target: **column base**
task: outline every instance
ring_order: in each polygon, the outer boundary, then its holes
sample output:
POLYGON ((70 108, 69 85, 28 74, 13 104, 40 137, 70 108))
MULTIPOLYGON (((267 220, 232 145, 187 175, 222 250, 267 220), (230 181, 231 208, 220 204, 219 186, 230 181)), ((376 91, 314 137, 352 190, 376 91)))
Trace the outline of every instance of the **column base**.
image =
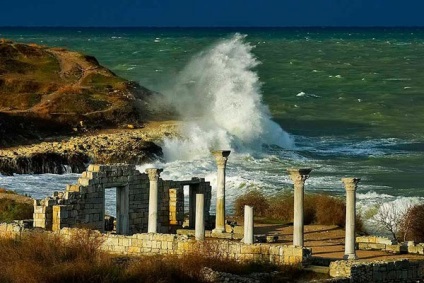
POLYGON ((359 257, 357 257, 356 254, 345 254, 343 257, 344 260, 355 260, 359 257))

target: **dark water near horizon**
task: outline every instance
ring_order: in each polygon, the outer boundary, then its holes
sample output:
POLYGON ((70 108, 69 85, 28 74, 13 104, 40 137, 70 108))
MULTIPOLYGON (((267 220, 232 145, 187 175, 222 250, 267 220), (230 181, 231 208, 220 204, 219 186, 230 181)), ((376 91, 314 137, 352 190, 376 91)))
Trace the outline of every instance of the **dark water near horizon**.
MULTIPOLYGON (((233 168, 229 167, 229 197, 233 198, 248 188, 258 187, 271 194, 290 185, 284 169, 293 166, 305 166, 315 168, 308 182, 310 190, 343 194, 340 178, 344 176, 361 177, 359 197, 366 207, 382 200, 386 202, 414 200, 420 200, 424 195, 423 175, 424 165, 424 28, 252 28, 232 29, 99 28, 0 28, 0 38, 8 38, 17 41, 64 47, 95 56, 100 63, 126 79, 133 80, 150 89, 165 93, 173 90, 193 60, 208 63, 219 42, 231 41, 236 32, 247 36, 232 45, 227 57, 235 62, 246 60, 246 54, 240 51, 244 45, 254 46, 250 53, 261 63, 249 69, 258 78, 253 82, 249 73, 232 77, 243 85, 251 85, 264 104, 268 106, 273 120, 294 138, 295 147, 288 150, 269 148, 264 155, 256 156, 254 150, 247 154, 234 155, 233 168), (202 61, 197 59, 199 52, 207 53, 209 57, 202 61)), ((213 162, 192 158, 171 160, 161 166, 168 169, 167 177, 183 178, 196 174, 208 176, 213 181, 213 162)), ((25 185, 29 178, 41 178, 37 176, 16 176, 12 178, 0 176, 0 186, 17 186, 16 179, 21 177, 22 183, 29 191, 36 191, 32 185, 25 185)), ((243 91, 235 92, 232 97, 239 97, 240 103, 246 102, 243 91)), ((242 110, 252 116, 256 115, 250 110, 242 110)), ((243 132, 255 130, 243 128, 243 132)))

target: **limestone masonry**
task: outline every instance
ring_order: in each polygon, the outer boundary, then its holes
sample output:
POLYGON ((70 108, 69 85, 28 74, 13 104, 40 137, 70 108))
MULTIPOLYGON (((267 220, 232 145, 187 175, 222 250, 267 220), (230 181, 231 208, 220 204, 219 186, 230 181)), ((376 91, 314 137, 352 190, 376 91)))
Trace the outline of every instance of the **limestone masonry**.
MULTIPOLYGON (((0 238, 18 239, 36 228, 42 228, 44 233, 55 234, 70 240, 84 232, 99 241, 101 249, 110 253, 122 255, 183 255, 191 253, 203 253, 213 257, 243 261, 265 262, 279 265, 310 264, 313 260, 311 249, 304 247, 304 189, 305 183, 312 169, 287 169, 294 184, 294 213, 293 246, 276 243, 254 243, 254 207, 245 205, 243 241, 239 241, 228 229, 225 216, 225 175, 226 165, 230 151, 221 150, 213 152, 217 166, 216 215, 212 218, 209 213, 211 204, 211 185, 202 178, 194 178, 184 181, 163 180, 160 176, 162 169, 149 167, 143 174, 132 165, 90 165, 74 185, 67 185, 65 192, 55 192, 53 196, 34 201, 34 216, 32 228, 27 220, 9 224, 0 223, 0 238), (105 193, 106 189, 116 189, 116 222, 110 217, 105 215, 105 193), (184 215, 184 188, 188 188, 188 216, 184 215), (83 230, 78 228, 91 228, 83 230)), ((415 282, 424 278, 424 261, 411 262, 407 260, 368 262, 357 260, 356 249, 377 249, 395 253, 413 253, 424 254, 424 245, 411 243, 396 244, 387 238, 371 236, 355 238, 356 194, 359 178, 342 178, 346 191, 346 229, 344 261, 332 261, 329 267, 329 275, 336 278, 337 282, 415 282)))
POLYGON ((200 193, 205 195, 205 219, 209 219, 209 212, 211 197, 211 185, 203 179, 195 178, 185 181, 177 181, 163 180, 158 177, 156 181, 148 178, 154 178, 152 171, 148 174, 141 173, 131 165, 90 165, 78 180, 77 184, 67 185, 66 190, 41 200, 35 200, 34 207, 34 227, 38 227, 53 231, 57 231, 65 227, 86 227, 105 232, 105 189, 116 188, 117 201, 116 234, 127 234, 144 233, 148 231, 149 201, 149 189, 152 181, 157 182, 157 191, 158 197, 156 197, 157 207, 156 215, 157 219, 157 227, 155 232, 164 233, 169 233, 181 228, 184 220, 184 200, 183 189, 186 184, 189 188, 189 226, 194 228, 195 202, 195 194, 200 193))

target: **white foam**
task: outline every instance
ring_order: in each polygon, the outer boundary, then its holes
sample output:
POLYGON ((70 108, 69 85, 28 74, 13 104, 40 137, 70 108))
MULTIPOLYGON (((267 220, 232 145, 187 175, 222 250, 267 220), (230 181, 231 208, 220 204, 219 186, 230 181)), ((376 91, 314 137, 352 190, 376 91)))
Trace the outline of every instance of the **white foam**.
POLYGON ((179 74, 173 86, 164 92, 169 105, 173 106, 183 119, 190 121, 181 131, 183 139, 166 139, 164 143, 165 159, 169 161, 180 160, 192 160, 209 155, 210 150, 217 149, 230 149, 235 152, 254 152, 261 151, 262 144, 272 144, 285 148, 292 148, 293 140, 279 125, 272 121, 268 107, 262 103, 261 84, 257 74, 252 69, 260 63, 251 52, 253 47, 244 41, 245 36, 237 34, 231 38, 220 42, 211 48, 196 55, 179 74))

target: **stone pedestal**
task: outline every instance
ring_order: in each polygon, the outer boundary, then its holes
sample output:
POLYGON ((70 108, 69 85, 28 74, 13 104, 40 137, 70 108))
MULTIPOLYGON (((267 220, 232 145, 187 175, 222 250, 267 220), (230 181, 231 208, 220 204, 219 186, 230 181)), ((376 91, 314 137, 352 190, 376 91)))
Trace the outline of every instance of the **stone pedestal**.
POLYGON ((205 238, 205 233, 204 204, 204 194, 196 194, 196 207, 195 228, 195 239, 199 241, 203 241, 205 238))
POLYGON ((216 206, 216 216, 214 233, 222 233, 226 231, 225 228, 225 172, 227 160, 229 155, 231 151, 227 150, 221 150, 217 151, 212 152, 215 157, 218 169, 217 174, 217 186, 216 191, 217 189, 216 206))
POLYGON ((356 193, 357 185, 360 180, 359 178, 342 178, 342 181, 344 184, 346 192, 346 216, 345 231, 346 229, 345 236, 345 252, 344 259, 357 259, 355 248, 355 229, 356 207, 356 193))
POLYGON ((254 242, 254 221, 253 206, 244 205, 244 210, 244 243, 247 244, 253 244, 254 242))
POLYGON ((304 184, 310 173, 312 169, 306 168, 304 169, 288 169, 291 178, 294 183, 294 208, 293 241, 293 245, 296 246, 302 247, 304 243, 304 184))
POLYGON ((158 203, 158 182, 159 176, 163 169, 151 168, 149 168, 145 171, 148 175, 150 183, 149 198, 149 208, 148 229, 148 233, 157 233, 157 225, 158 203))

